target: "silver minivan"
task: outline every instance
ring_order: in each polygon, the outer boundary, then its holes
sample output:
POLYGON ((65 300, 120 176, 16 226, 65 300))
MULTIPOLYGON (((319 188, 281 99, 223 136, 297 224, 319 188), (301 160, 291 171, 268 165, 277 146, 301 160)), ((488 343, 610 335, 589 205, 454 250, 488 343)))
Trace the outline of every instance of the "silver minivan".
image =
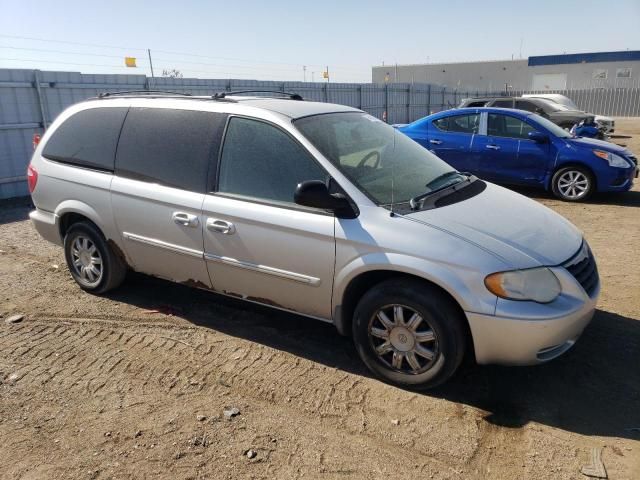
POLYGON ((35 209, 29 216, 43 238, 63 246, 70 273, 82 289, 99 295, 120 285, 129 269, 333 323, 341 334, 352 336, 360 357, 373 372, 388 382, 417 389, 436 386, 452 376, 467 354, 481 364, 529 365, 546 362, 569 350, 592 318, 600 288, 595 259, 580 232, 566 220, 533 200, 454 169, 395 129, 361 110, 339 105, 301 101, 298 96, 275 98, 221 94, 210 97, 152 93, 109 94, 71 106, 58 117, 38 144, 28 170, 28 181, 35 209))

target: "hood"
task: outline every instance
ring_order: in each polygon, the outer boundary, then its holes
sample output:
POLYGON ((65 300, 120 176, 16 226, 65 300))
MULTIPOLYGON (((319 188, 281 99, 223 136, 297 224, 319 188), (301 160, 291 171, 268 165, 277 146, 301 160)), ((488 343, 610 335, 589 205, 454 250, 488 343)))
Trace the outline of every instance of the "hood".
POLYGON ((539 266, 551 266, 563 263, 578 251, 582 243, 582 234, 576 227, 563 217, 537 202, 499 186, 487 182, 487 187, 482 193, 462 202, 434 209, 409 214, 404 217, 449 233, 469 242, 498 257, 506 263, 506 269, 527 268, 539 266))
POLYGON ((628 155, 632 152, 625 148, 610 142, 584 137, 578 137, 574 138, 568 138, 564 140, 570 145, 578 148, 599 149, 621 155, 628 155))

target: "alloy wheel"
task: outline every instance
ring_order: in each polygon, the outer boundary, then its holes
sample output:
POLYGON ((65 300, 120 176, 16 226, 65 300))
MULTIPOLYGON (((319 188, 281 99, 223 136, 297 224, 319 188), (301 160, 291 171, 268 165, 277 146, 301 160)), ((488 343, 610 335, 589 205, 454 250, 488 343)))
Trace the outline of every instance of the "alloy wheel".
POLYGON ((99 284, 103 276, 103 261, 99 250, 91 239, 82 235, 78 235, 73 241, 71 248, 71 255, 72 265, 79 280, 82 284, 88 287, 93 287, 99 284))
POLYGON ((424 317, 414 309, 405 305, 394 304, 385 306, 379 309, 370 320, 368 328, 369 338, 374 351, 382 362, 391 369, 406 374, 416 375, 424 372, 433 366, 439 355, 437 334, 424 317))
POLYGON ((590 180, 583 172, 576 170, 568 170, 559 177, 557 185, 561 194, 568 199, 575 200, 582 198, 588 193, 590 186, 590 180))

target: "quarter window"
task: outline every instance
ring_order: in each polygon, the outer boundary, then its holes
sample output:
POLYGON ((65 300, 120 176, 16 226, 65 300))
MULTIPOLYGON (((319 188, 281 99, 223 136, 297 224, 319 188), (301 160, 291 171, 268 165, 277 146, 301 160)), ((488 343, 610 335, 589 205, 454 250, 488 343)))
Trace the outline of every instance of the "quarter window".
POLYGON ((535 130, 534 128, 528 124, 512 116, 497 114, 488 114, 488 121, 487 132, 489 136, 507 137, 511 138, 528 139, 528 133, 535 130))
POLYGON ((119 142, 116 161, 116 172, 119 176, 153 182, 185 190, 204 193, 207 189, 207 178, 210 165, 214 160, 218 150, 226 115, 212 112, 157 108, 132 108, 127 116, 119 142))
POLYGON ((44 147, 42 155, 46 158, 57 161, 105 171, 113 171, 116 148, 121 128, 128 109, 119 107, 107 107, 83 110, 71 116, 58 127, 44 147))
POLYGON ((265 122, 238 117, 234 117, 229 122, 221 158, 218 191, 250 197, 281 202, 293 203, 296 186, 303 181, 312 180, 324 180, 327 176, 326 172, 319 166, 306 150, 283 131, 265 122))

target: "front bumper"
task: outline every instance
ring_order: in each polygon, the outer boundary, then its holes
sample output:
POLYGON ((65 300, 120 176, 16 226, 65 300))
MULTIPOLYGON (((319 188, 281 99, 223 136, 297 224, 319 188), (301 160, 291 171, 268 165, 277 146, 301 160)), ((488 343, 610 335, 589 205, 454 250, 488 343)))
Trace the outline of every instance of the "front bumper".
POLYGON ((58 222, 59 218, 56 214, 37 209, 30 212, 29 216, 35 228, 43 238, 57 245, 62 245, 62 241, 58 222))
POLYGON ((590 297, 571 274, 562 267, 551 268, 560 281, 563 291, 559 298, 548 304, 538 304, 534 302, 521 302, 499 299, 495 315, 466 312, 473 338, 476 360, 478 364, 535 365, 554 359, 570 349, 593 317, 600 289, 599 280, 590 297))

